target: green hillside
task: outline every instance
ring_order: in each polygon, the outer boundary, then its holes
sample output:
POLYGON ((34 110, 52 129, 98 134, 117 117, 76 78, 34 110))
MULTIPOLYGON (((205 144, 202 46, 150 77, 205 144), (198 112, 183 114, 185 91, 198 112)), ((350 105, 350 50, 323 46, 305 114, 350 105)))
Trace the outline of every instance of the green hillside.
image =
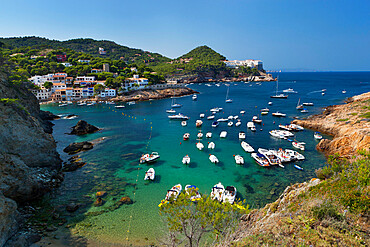
POLYGON ((154 65, 158 63, 170 61, 170 59, 159 54, 123 46, 111 41, 101 40, 100 41, 92 39, 74 39, 65 41, 51 40, 44 38, 36 37, 31 37, 0 38, 0 42, 5 43, 6 48, 13 49, 18 48, 20 52, 27 47, 33 49, 59 49, 64 48, 73 50, 77 52, 83 52, 97 57, 108 58, 115 60, 121 59, 127 63, 132 63, 141 64, 145 63, 154 65), (106 52, 106 55, 99 55, 99 47, 103 47, 106 52))

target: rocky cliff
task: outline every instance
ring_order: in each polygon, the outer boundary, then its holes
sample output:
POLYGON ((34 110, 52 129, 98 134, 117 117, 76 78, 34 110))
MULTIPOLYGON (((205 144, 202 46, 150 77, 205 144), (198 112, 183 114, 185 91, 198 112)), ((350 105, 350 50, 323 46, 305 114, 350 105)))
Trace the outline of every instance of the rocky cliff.
POLYGON ((315 115, 311 116, 305 120, 295 120, 292 122, 298 124, 307 128, 319 131, 333 136, 332 140, 325 139, 321 140, 317 147, 318 150, 323 152, 327 155, 331 155, 337 153, 342 157, 350 157, 358 151, 362 149, 369 150, 370 146, 370 92, 347 99, 347 104, 330 106, 326 108, 322 114, 315 115))
POLYGON ((62 162, 56 150, 56 144, 51 134, 52 130, 52 123, 44 119, 50 118, 50 114, 40 111, 38 102, 32 93, 22 85, 15 85, 11 83, 5 73, 0 73, 0 246, 4 245, 8 239, 15 235, 17 231, 20 218, 17 207, 23 203, 37 198, 41 196, 52 188, 60 183, 63 178, 59 173, 62 162))

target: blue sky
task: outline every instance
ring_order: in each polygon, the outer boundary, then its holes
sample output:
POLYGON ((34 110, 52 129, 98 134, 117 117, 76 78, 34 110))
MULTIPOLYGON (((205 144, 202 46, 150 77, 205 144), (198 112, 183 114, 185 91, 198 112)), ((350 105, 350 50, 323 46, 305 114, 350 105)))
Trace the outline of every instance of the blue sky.
POLYGON ((98 1, 94 0, 64 0, 32 0, 14 0, 10 1, 2 1, 0 11, 0 37, 25 36, 37 36, 63 40, 79 37, 109 40, 127 46, 160 53, 171 58, 177 57, 200 45, 208 45, 231 60, 236 59, 263 59, 265 69, 302 70, 336 71, 347 70, 370 70, 370 0, 221 0, 205 1, 201 0, 169 1, 137 0, 133 1, 117 0, 98 1))

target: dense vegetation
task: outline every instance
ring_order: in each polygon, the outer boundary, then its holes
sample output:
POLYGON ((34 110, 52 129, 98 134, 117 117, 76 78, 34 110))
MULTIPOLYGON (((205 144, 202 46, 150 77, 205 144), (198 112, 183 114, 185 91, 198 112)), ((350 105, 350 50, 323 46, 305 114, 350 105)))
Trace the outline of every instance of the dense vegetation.
POLYGON ((350 161, 336 156, 329 157, 328 166, 321 169, 317 170, 317 177, 323 180, 319 185, 312 187, 305 193, 292 200, 287 210, 283 212, 278 211, 276 202, 261 210, 267 210, 280 213, 279 222, 274 221, 265 225, 264 233, 246 236, 242 241, 238 243, 242 246, 369 246, 370 242, 369 216, 370 214, 370 151, 360 151, 358 155, 350 161))

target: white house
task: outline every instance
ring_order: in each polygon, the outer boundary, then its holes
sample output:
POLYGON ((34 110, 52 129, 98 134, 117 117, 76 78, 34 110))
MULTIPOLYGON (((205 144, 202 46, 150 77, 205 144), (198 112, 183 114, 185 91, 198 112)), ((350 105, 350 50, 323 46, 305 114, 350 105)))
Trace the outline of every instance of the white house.
POLYGON ((127 90, 130 88, 135 90, 140 89, 144 89, 149 83, 148 79, 146 78, 140 78, 139 75, 134 75, 133 78, 127 78, 125 81, 124 85, 122 85, 123 88, 127 90))
POLYGON ((54 74, 49 74, 45 75, 36 75, 28 79, 30 81, 34 84, 40 87, 44 85, 43 84, 47 81, 53 81, 53 78, 54 74))
POLYGON ((100 97, 115 97, 116 95, 116 91, 115 89, 105 88, 105 90, 101 92, 100 97))
POLYGON ((62 62, 64 63, 60 63, 66 67, 70 67, 73 65, 67 62, 62 62))
POLYGON ((53 85, 51 89, 52 89, 52 92, 54 92, 58 90, 65 90, 67 88, 65 83, 53 83, 53 85))
POLYGON ((81 59, 79 60, 78 61, 78 62, 83 63, 88 63, 89 65, 90 61, 91 60, 85 60, 81 59))
POLYGON ((49 89, 47 89, 43 87, 42 86, 40 90, 32 90, 32 92, 36 97, 39 101, 43 101, 47 100, 51 97, 52 91, 49 89))

